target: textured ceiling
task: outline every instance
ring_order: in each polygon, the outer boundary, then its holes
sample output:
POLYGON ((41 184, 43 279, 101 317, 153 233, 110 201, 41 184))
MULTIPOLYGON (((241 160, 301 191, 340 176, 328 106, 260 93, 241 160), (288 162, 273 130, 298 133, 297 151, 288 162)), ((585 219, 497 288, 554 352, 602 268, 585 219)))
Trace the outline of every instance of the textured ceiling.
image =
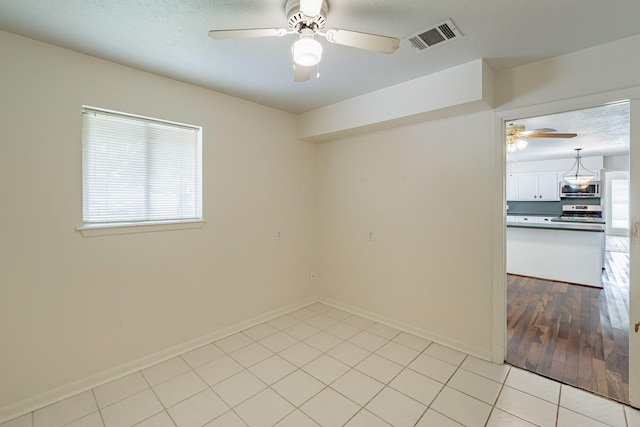
POLYGON ((527 130, 546 128, 551 128, 563 133, 578 133, 576 137, 568 139, 546 138, 533 138, 527 139, 528 145, 525 149, 506 156, 509 161, 521 161, 554 159, 575 157, 575 148, 582 148, 581 156, 604 156, 628 154, 630 143, 630 111, 628 101, 596 107, 541 116, 513 120, 513 123, 524 124, 527 130))
POLYGON ((562 0, 330 0, 326 28, 341 28, 402 38, 451 18, 464 37, 419 53, 414 51, 403 41, 399 50, 391 56, 327 43, 321 38, 325 51, 320 67, 321 78, 297 84, 292 80, 290 47, 295 37, 214 41, 207 36, 209 29, 224 29, 287 26, 283 0, 1 0, 0 5, 0 29, 212 89, 286 111, 300 113, 481 58, 495 71, 639 34, 640 0, 562 0))

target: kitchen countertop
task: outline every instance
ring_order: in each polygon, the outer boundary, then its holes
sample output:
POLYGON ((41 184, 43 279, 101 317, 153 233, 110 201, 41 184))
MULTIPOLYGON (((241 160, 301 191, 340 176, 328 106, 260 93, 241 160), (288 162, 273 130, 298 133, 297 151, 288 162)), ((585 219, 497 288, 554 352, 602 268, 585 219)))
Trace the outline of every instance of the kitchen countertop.
POLYGON ((584 223, 556 222, 516 222, 507 220, 506 225, 509 227, 536 228, 562 230, 582 231, 593 232, 604 232, 604 224, 584 223))
POLYGON ((534 221, 518 222, 511 221, 507 223, 506 236, 506 271, 511 274, 533 277, 549 280, 592 286, 602 288, 602 268, 604 264, 605 244, 604 224, 556 222, 538 222, 534 221))

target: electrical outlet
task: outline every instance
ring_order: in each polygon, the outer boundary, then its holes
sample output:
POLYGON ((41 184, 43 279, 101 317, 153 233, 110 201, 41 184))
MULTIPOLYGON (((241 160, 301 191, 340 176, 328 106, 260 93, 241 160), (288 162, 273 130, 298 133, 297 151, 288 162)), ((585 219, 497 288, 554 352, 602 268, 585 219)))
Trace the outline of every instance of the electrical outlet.
POLYGON ((316 277, 316 276, 315 272, 311 271, 309 276, 310 278, 310 280, 314 280, 316 277))
POLYGON ((371 241, 375 240, 375 233, 373 231, 369 231, 368 234, 368 240, 371 241))
POLYGON ((275 240, 282 240, 283 233, 281 233, 283 232, 279 230, 275 232, 275 240))

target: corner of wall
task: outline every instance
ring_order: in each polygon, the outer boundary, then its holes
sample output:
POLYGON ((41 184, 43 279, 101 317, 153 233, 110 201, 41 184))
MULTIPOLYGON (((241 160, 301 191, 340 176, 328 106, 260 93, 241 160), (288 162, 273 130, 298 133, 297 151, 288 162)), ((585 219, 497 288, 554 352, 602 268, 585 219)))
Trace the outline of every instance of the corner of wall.
POLYGON ((493 73, 484 60, 480 59, 402 83, 299 115, 299 135, 301 139, 318 142, 375 131, 474 112, 490 110, 494 103, 493 73), (414 96, 418 93, 428 93, 430 96, 414 96))

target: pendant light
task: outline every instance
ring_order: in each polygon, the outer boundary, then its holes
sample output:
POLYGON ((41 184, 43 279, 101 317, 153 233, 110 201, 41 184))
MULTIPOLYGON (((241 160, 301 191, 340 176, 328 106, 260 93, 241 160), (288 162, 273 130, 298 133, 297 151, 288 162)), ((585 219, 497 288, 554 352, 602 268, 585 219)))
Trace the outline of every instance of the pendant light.
POLYGON ((580 148, 575 149, 576 153, 576 158, 574 163, 570 170, 563 174, 563 179, 567 184, 573 188, 584 188, 595 176, 595 174, 583 166, 581 160, 580 152, 582 149, 580 148))

